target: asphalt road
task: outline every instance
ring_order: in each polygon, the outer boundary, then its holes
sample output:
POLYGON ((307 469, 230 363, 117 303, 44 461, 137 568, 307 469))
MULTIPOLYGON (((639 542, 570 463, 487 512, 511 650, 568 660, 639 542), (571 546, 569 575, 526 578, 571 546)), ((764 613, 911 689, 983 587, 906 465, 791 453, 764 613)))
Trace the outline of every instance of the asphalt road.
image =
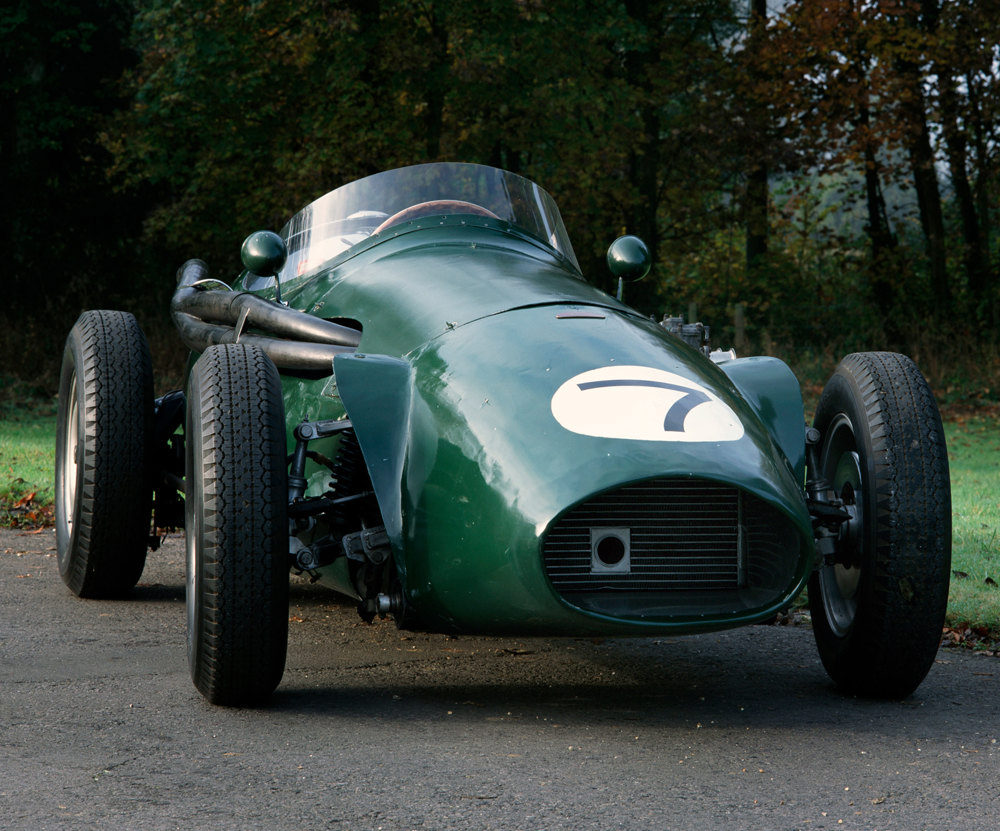
POLYGON ((0 828, 31 829, 647 829, 990 829, 1000 827, 1000 660, 947 649, 915 696, 896 704, 846 698, 830 687, 806 627, 758 627, 705 636, 638 640, 452 638, 399 632, 390 622, 366 626, 331 594, 301 582, 293 584, 288 669, 270 708, 218 709, 204 702, 189 681, 185 657, 182 547, 177 537, 151 558, 133 600, 117 602, 80 601, 65 589, 58 576, 52 531, 29 535, 0 530, 0 828))

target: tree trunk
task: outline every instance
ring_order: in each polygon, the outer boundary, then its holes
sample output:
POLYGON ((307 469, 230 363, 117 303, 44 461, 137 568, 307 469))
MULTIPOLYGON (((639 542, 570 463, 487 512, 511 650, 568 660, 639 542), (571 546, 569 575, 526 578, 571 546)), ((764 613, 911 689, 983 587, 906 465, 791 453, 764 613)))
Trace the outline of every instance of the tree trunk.
MULTIPOLYGON (((912 54, 896 59, 894 66, 900 85, 898 94, 904 143, 908 154, 918 205, 929 269, 930 297, 930 313, 937 317, 950 313, 951 301, 947 275, 944 224, 940 192, 927 118, 926 101, 923 91, 923 75, 917 55, 912 54)), ((921 22, 912 11, 905 16, 906 24, 911 28, 922 28, 930 25, 926 18, 921 22)))
MULTIPOLYGON (((766 151, 767 113, 765 107, 757 107, 752 101, 750 116, 753 123, 754 141, 748 143, 748 147, 757 148, 758 152, 747 156, 747 182, 745 202, 746 272, 751 275, 763 266, 767 256, 769 231, 768 214, 769 193, 768 182, 768 165, 765 157, 766 151)), ((752 0, 751 5, 749 49, 755 50, 759 39, 763 36, 767 18, 767 0, 752 0)))
MULTIPOLYGON (((951 313, 951 295, 947 271, 943 214, 939 185, 927 116, 927 105, 923 90, 924 79, 920 64, 921 55, 898 59, 897 66, 903 85, 903 115, 909 141, 908 149, 929 264, 932 313, 939 317, 951 313)), ((921 0, 919 16, 913 8, 903 16, 909 27, 933 36, 936 32, 939 14, 938 0, 921 0)))
POLYGON ((969 98, 968 122, 972 129, 973 147, 980 166, 974 182, 973 189, 982 231, 984 248, 988 253, 991 249, 991 216, 989 192, 989 179, 990 173, 985 160, 989 158, 989 138, 987 125, 984 123, 982 98, 978 80, 970 73, 966 73, 965 83, 969 98))
POLYGON ((974 152, 979 164, 972 187, 974 202, 980 226, 982 250, 985 254, 983 295, 979 299, 983 307, 982 316, 985 323, 995 325, 1000 323, 1000 295, 998 295, 997 275, 990 260, 991 244, 991 203, 989 187, 990 171, 985 161, 988 157, 988 146, 989 140, 986 126, 983 119, 981 93, 978 81, 970 72, 965 78, 965 84, 969 100, 969 111, 967 115, 967 122, 971 128, 974 152))
MULTIPOLYGON (((627 206, 625 212, 626 230, 639 236, 647 244, 653 264, 657 261, 659 245, 658 212, 660 199, 659 186, 660 152, 660 120, 659 105, 650 93, 649 64, 659 58, 658 33, 660 26, 647 0, 626 0, 625 6, 629 17, 641 23, 646 31, 645 43, 627 51, 624 56, 625 74, 629 89, 640 103, 639 110, 641 132, 629 154, 627 176, 633 192, 639 197, 627 206)), ((655 300, 656 288, 651 280, 645 280, 629 286, 627 302, 645 312, 656 312, 652 307, 655 300)))
POLYGON ((938 67, 941 118, 951 179, 961 220, 963 236, 963 262, 966 273, 968 289, 975 309, 985 298, 988 281, 988 269, 978 215, 967 169, 967 142, 965 132, 958 119, 958 94, 953 79, 946 74, 946 68, 938 67))
POLYGON ((951 294, 947 276, 943 212, 934 156, 925 115, 922 108, 923 96, 920 95, 921 108, 919 113, 913 112, 917 132, 912 141, 909 150, 912 170, 930 269, 930 283, 933 311, 938 316, 946 315, 951 309, 951 294))
MULTIPOLYGON (((889 224, 880 178, 880 166, 877 159, 875 146, 869 139, 864 148, 865 167, 864 172, 867 217, 867 229, 872 250, 871 264, 869 280, 873 299, 890 337, 894 338, 898 335, 893 324, 894 287, 892 278, 897 242, 889 224)), ((870 119, 870 113, 866 104, 859 107, 858 126, 867 132, 870 119)))
POLYGON ((441 139, 443 130, 444 104, 449 78, 450 61, 448 55, 448 32, 431 6, 428 10, 428 22, 430 33, 428 48, 430 55, 430 62, 425 80, 427 107, 424 115, 425 137, 425 153, 427 161, 436 161, 440 156, 441 139))

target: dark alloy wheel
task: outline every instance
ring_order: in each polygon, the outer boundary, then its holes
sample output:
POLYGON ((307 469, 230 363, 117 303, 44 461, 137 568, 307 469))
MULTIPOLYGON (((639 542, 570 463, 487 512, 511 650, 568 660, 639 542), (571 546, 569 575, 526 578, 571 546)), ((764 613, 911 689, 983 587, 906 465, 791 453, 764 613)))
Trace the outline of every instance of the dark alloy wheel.
POLYGON ((79 597, 119 597, 132 590, 142 573, 150 534, 152 487, 151 452, 153 421, 153 391, 151 359, 147 341, 133 315, 124 312, 102 310, 84 312, 70 331, 65 346, 60 377, 56 440, 55 497, 57 548, 60 573, 67 586, 79 597))
POLYGON ((268 699, 283 675, 287 643, 289 572, 288 547, 286 441, 280 380, 274 364, 259 348, 227 344, 208 348, 191 370, 187 399, 186 442, 187 639, 189 664, 195 686, 212 704, 253 705, 268 699))
POLYGON ((811 578, 808 592, 814 632, 822 661, 832 679, 847 692, 874 697, 903 698, 921 683, 933 663, 940 642, 948 594, 951 552, 951 502, 947 453, 939 411, 925 379, 911 360, 896 353, 855 353, 844 358, 825 387, 816 412, 815 425, 822 435, 818 471, 827 481, 852 518, 842 526, 834 554, 811 578))

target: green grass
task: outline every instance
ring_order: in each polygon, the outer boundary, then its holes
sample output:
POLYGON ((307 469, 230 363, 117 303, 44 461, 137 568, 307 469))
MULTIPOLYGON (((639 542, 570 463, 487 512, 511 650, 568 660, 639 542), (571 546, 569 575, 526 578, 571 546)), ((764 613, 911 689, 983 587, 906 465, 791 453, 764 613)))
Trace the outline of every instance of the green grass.
POLYGON ((1000 418, 973 417, 946 421, 945 425, 951 470, 953 513, 953 570, 949 600, 948 622, 953 627, 967 625, 973 629, 987 630, 995 638, 1000 637, 1000 418))
POLYGON ((51 521, 54 483, 55 423, 55 402, 53 398, 0 375, 0 526, 30 526, 51 521))
POLYGON ((55 447, 55 418, 50 416, 24 420, 0 419, 0 525, 34 525, 50 518, 53 501, 53 470, 55 447))

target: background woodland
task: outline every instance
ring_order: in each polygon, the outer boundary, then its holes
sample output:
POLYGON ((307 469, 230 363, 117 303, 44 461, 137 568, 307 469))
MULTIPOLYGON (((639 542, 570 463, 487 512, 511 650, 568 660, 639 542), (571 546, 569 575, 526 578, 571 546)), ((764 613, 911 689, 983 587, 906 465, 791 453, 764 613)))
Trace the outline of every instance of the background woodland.
POLYGON ((963 394, 995 398, 1000 310, 1000 0, 804 0, 783 4, 713 0, 464 0, 45 0, 4 0, 0 6, 0 251, 5 252, 5 300, 0 309, 1 376, 53 387, 66 331, 83 308, 129 308, 143 321, 168 379, 184 361, 166 315, 176 267, 191 255, 207 260, 216 276, 229 280, 239 271, 239 244, 253 229, 279 228, 292 213, 327 190, 378 170, 439 159, 493 164, 534 179, 557 198, 587 280, 611 290, 604 258, 608 244, 623 231, 640 235, 655 254, 652 278, 628 288, 627 301, 646 314, 686 314, 692 303, 718 346, 730 346, 734 307, 744 305, 751 348, 784 356, 885 348, 910 352, 940 386, 955 374, 975 380, 963 394))

